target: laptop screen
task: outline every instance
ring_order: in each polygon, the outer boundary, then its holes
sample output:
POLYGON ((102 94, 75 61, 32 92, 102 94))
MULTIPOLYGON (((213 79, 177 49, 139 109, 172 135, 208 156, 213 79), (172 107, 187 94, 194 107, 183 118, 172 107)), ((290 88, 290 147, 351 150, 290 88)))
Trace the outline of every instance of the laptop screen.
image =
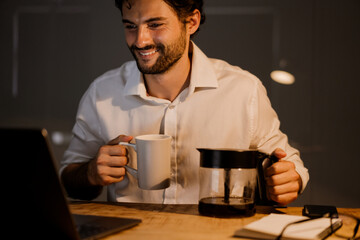
POLYGON ((37 239, 81 239, 93 239, 105 236, 112 233, 132 227, 140 223, 141 219, 133 219, 114 217, 109 217, 82 215, 73 216, 69 209, 64 189, 62 188, 54 162, 54 158, 51 149, 46 129, 0 129, 0 140, 3 177, 6 177, 3 181, 3 198, 8 200, 6 206, 10 208, 5 213, 5 232, 17 239, 26 239, 33 236, 37 239), (81 225, 75 224, 75 220, 81 220, 81 225), (85 231, 91 226, 91 231, 85 231))
POLYGON ((19 229, 14 233, 39 237, 50 233, 57 233, 52 236, 57 236, 62 239, 78 239, 76 230, 61 186, 58 178, 57 171, 54 166, 52 154, 47 141, 47 132, 43 129, 0 129, 2 151, 5 155, 5 167, 3 168, 11 177, 6 183, 6 195, 13 209, 12 213, 9 217, 19 229))

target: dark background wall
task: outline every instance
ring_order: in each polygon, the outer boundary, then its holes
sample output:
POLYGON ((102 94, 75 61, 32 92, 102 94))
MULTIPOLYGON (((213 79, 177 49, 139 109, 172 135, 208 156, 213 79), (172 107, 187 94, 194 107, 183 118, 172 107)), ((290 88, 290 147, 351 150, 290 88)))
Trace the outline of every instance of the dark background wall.
MULTIPOLYGON (((301 151, 303 160, 310 172, 310 182, 305 192, 293 205, 300 206, 304 204, 332 204, 342 207, 360 207, 360 187, 359 182, 360 158, 358 152, 360 144, 360 98, 358 92, 360 85, 359 69, 360 65, 360 2, 356 0, 272 0, 205 0, 206 23, 193 41, 210 57, 220 58, 250 71, 261 79, 282 123, 281 128, 289 137, 290 143, 301 151), (281 85, 271 80, 269 74, 273 69, 283 69, 294 74, 297 81, 292 85, 281 85)), ((55 155, 59 161, 67 146, 74 120, 78 103, 82 95, 94 78, 132 58, 125 44, 120 15, 112 0, 30 0, 1 0, 0 8, 0 127, 46 127, 52 136, 55 155)))

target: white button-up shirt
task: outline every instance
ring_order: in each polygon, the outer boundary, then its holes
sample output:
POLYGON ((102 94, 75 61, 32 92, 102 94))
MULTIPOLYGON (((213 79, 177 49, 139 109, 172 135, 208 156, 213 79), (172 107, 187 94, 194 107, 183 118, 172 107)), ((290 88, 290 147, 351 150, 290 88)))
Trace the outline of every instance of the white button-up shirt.
MULTIPOLYGON (((108 186, 108 201, 126 201, 156 203, 197 203, 199 199, 199 153, 197 148, 216 148, 237 149, 241 150, 254 149, 267 153, 272 153, 278 147, 284 149, 287 154, 286 160, 294 162, 297 170, 303 181, 303 191, 309 179, 308 172, 300 158, 297 150, 289 146, 287 136, 279 130, 280 123, 276 114, 272 108, 265 89, 260 81, 250 73, 220 60, 208 58, 193 42, 193 52, 190 85, 172 102, 166 100, 148 96, 142 75, 139 71, 135 61, 127 62, 119 68, 106 73, 94 81, 84 95, 80 103, 73 132, 74 136, 68 149, 65 153, 61 170, 69 164, 89 161, 95 157, 99 148, 121 134, 134 136, 157 133, 162 133, 172 136, 171 179, 170 187, 164 190, 143 190, 138 187, 136 179, 128 173, 123 181, 108 186)), ((129 148, 129 165, 136 168, 136 154, 129 148)))

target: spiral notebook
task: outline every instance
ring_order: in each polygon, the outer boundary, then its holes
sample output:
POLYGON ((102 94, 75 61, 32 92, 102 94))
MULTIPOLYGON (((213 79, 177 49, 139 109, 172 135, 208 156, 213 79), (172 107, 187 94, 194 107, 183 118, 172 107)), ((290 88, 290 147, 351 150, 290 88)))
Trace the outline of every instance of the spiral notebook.
MULTIPOLYGON (((240 229, 235 232, 234 236, 238 237, 242 237, 260 239, 276 239, 280 234, 287 224, 306 219, 309 217, 302 216, 282 214, 273 214, 273 213, 249 224, 240 229)), ((331 223, 334 231, 341 227, 342 224, 341 219, 333 219, 332 223, 329 218, 318 218, 312 220, 296 224, 290 225, 283 234, 281 239, 289 240, 322 239, 326 238, 330 234, 332 233, 331 227, 331 223)))

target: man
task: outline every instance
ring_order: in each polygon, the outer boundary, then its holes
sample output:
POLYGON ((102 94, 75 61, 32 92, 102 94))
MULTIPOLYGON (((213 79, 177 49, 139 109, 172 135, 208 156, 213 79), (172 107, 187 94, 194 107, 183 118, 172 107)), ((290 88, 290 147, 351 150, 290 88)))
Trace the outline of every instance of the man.
POLYGON ((116 2, 122 13, 126 42, 135 60, 105 74, 94 81, 81 100, 73 132, 74 136, 65 155, 61 170, 62 181, 70 196, 75 198, 92 199, 99 195, 103 186, 108 186, 108 201, 128 201, 162 203, 197 203, 199 195, 199 152, 195 149, 203 148, 257 149, 263 152, 272 153, 281 160, 266 169, 267 186, 270 198, 283 206, 295 200, 305 187, 309 177, 296 149, 289 146, 286 136, 279 129, 280 123, 266 95, 266 91, 259 80, 248 72, 219 60, 207 58, 190 39, 203 21, 202 8, 202 0, 120 0, 116 2), (132 152, 117 143, 131 141, 135 136, 153 133, 162 133, 172 136, 171 183, 170 187, 164 190, 142 190, 137 187, 137 180, 127 173, 124 166, 128 164, 134 167, 132 152))

